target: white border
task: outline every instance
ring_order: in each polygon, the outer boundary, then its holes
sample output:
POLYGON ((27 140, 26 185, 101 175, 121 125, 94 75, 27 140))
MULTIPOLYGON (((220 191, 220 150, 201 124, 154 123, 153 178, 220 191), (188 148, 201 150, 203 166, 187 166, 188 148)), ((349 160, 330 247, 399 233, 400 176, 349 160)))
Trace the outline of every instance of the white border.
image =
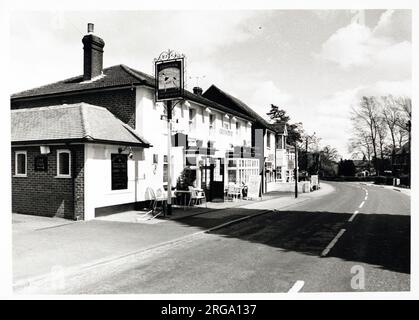
MULTIPOLYGON (((175 2, 171 0, 156 0, 152 2, 144 0, 127 1, 123 3, 110 0, 94 0, 87 2, 79 0, 57 2, 52 0, 41 0, 34 2, 17 0, 9 3, 0 2, 0 31, 5 49, 0 51, 0 61, 6 73, 0 81, 0 100, 4 106, 9 106, 9 86, 7 74, 12 72, 9 63, 9 51, 6 47, 10 44, 9 23, 9 17, 12 10, 33 10, 37 11, 58 10, 189 10, 197 9, 204 10, 260 9, 385 9, 389 8, 404 9, 413 9, 412 23, 413 63, 413 94, 412 98, 414 105, 419 93, 417 77, 418 37, 419 31, 417 8, 419 2, 411 0, 362 0, 340 1, 324 0, 315 2, 311 0, 296 0, 290 1, 262 0, 256 1, 244 0, 239 2, 219 0, 200 2, 189 0, 179 0, 175 2)), ((60 296, 49 295, 43 296, 13 296, 14 298, 25 299, 41 298, 46 299, 118 299, 171 299, 175 300, 186 299, 204 300, 209 299, 285 299, 317 299, 321 300, 328 299, 419 299, 418 278, 414 270, 419 270, 417 247, 419 240, 418 228, 419 224, 419 219, 418 215, 411 215, 412 229, 411 235, 412 257, 411 292, 391 292, 321 293, 269 294, 185 294, 103 295, 95 296, 91 295, 79 296, 74 295, 60 296)), ((11 229, 10 196, 11 192, 10 159, 10 111, 6 108, 1 108, 0 124, 2 149, 6 151, 6 156, 0 158, 0 166, 10 170, 3 170, 1 189, 2 197, 0 201, 4 214, 0 215, 0 261, 0 297, 11 297, 11 229)), ((419 180, 416 168, 413 164, 412 169, 412 185, 411 212, 416 212, 417 205, 416 186, 419 180)), ((414 111, 412 135, 415 136, 417 121, 414 111)), ((417 156, 413 151, 411 162, 416 165, 417 156)), ((416 139, 413 139, 412 150, 417 150, 416 139)))

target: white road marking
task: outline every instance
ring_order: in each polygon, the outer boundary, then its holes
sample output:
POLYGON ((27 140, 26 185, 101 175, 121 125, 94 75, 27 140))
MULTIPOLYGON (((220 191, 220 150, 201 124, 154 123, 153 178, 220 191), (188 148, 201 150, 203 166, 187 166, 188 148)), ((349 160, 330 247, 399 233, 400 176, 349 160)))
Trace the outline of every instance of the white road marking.
POLYGON ((363 201, 359 206, 359 208, 362 208, 365 203, 365 201, 363 201))
POLYGON ((357 209, 353 214, 348 220, 350 222, 352 222, 355 217, 359 212, 357 209))
POLYGON ((347 229, 341 229, 337 235, 335 237, 328 245, 323 251, 321 254, 322 257, 326 256, 336 243, 338 240, 343 234, 346 230, 347 229))
POLYGON ((300 291, 304 285, 305 284, 304 281, 300 280, 299 280, 295 282, 293 286, 289 289, 288 293, 296 293, 300 291))
POLYGON ((365 196, 364 200, 365 202, 368 198, 368 196, 365 196))

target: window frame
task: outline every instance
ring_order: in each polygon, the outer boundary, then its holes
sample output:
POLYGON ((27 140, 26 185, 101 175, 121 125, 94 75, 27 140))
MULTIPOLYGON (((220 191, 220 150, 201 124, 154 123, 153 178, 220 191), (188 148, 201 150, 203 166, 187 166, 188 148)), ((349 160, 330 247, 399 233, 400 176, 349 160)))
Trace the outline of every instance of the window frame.
POLYGON ((27 151, 25 150, 17 150, 19 151, 15 151, 15 177, 27 177, 27 151), (18 173, 18 155, 19 155, 21 154, 25 155, 25 173, 18 173))
POLYGON ((57 149, 56 154, 57 152, 57 163, 56 165, 57 169, 57 173, 56 178, 71 178, 72 176, 71 174, 72 170, 72 166, 71 164, 72 160, 71 151, 68 149, 57 149), (62 154, 63 153, 67 153, 69 156, 69 173, 67 174, 61 174, 60 171, 60 154, 62 154))

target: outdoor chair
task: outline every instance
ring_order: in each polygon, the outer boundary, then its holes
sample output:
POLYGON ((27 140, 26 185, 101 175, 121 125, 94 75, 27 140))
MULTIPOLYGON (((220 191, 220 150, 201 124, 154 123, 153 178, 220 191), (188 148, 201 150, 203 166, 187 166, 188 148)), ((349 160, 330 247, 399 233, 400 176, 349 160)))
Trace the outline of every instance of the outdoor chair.
POLYGON ((149 187, 148 190, 148 192, 151 198, 151 209, 153 214, 155 213, 159 203, 161 203, 160 204, 162 208, 166 199, 163 196, 162 191, 160 188, 155 191, 154 190, 154 189, 149 187))
POLYGON ((231 197, 233 199, 231 200, 239 199, 237 198, 241 197, 241 188, 239 187, 234 184, 229 183, 228 185, 227 192, 227 197, 231 197))
POLYGON ((196 189, 190 186, 189 187, 190 195, 189 206, 191 206, 194 201, 196 206, 200 201, 202 205, 202 202, 205 201, 206 208, 207 207, 207 203, 205 193, 203 190, 196 189))

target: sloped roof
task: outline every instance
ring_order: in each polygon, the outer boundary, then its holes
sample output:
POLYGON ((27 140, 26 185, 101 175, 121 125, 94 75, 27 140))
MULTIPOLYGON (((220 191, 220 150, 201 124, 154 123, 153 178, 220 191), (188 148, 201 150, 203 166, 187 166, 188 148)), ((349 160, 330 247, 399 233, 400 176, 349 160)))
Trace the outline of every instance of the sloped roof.
POLYGON ((142 84, 152 86, 154 86, 154 78, 139 71, 134 70, 124 65, 117 65, 103 69, 103 74, 88 81, 83 81, 83 75, 81 75, 39 87, 16 93, 11 95, 11 99, 29 98, 47 95, 52 95, 62 93, 67 93, 77 91, 90 90, 94 89, 124 86, 138 84, 142 84))
POLYGON ((228 101, 239 109, 243 112, 251 117, 260 124, 265 127, 271 130, 280 133, 284 132, 278 132, 278 128, 274 125, 270 123, 266 120, 250 107, 239 99, 224 91, 212 84, 203 94, 203 96, 211 100, 216 101, 220 103, 221 102, 217 99, 217 95, 220 95, 227 99, 228 101))
POLYGON ((136 146, 150 147, 150 145, 145 139, 141 137, 130 127, 117 118, 109 111, 105 108, 92 105, 85 103, 74 104, 35 108, 29 108, 14 110, 11 111, 11 131, 12 144, 25 143, 64 141, 75 141, 97 143, 122 144, 136 146))
MULTIPOLYGON (((155 87, 155 78, 152 76, 137 70, 121 64, 103 69, 103 74, 89 81, 83 81, 83 75, 81 75, 57 82, 28 90, 13 94, 11 97, 12 100, 28 98, 33 98, 51 95, 63 94, 67 93, 122 86, 143 85, 153 88, 155 87)), ((231 109, 216 102, 208 99, 200 95, 197 95, 187 90, 184 90, 184 96, 185 98, 221 111, 230 113, 250 121, 254 120, 251 116, 231 109)))

